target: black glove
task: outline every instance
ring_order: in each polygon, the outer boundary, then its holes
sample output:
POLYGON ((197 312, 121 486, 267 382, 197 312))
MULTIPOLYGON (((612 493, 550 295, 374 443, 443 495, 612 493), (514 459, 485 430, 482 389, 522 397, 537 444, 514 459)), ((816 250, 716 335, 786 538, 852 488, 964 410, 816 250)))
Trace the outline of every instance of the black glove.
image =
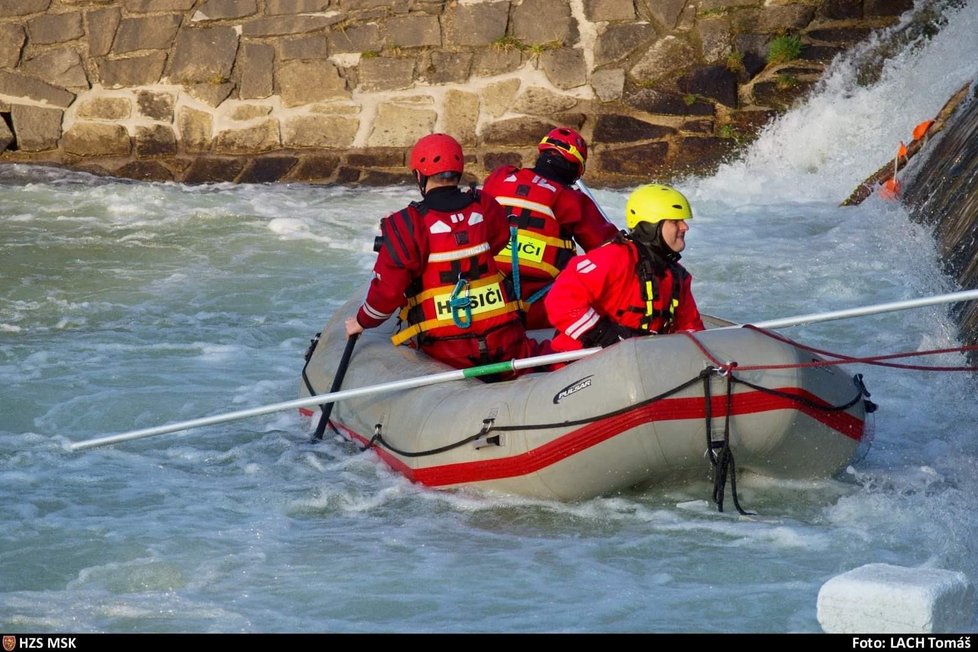
POLYGON ((581 342, 584 346, 589 348, 595 346, 606 347, 628 338, 632 336, 632 332, 629 328, 619 325, 606 317, 602 317, 591 329, 581 336, 581 342))

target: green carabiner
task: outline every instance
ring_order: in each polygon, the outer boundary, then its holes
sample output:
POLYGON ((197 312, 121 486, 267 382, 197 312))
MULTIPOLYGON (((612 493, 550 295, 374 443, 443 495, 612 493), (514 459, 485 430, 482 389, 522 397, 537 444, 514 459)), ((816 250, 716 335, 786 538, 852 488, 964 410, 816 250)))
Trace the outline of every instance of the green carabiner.
POLYGON ((452 311, 452 318, 454 323, 458 328, 465 329, 469 328, 472 323, 472 315, 471 300, 469 292, 469 281, 460 276, 456 285, 452 292, 449 300, 449 304, 452 311), (460 309, 465 311, 465 319, 460 319, 459 314, 460 309), (465 293, 464 297, 459 296, 460 292, 464 289, 465 293))

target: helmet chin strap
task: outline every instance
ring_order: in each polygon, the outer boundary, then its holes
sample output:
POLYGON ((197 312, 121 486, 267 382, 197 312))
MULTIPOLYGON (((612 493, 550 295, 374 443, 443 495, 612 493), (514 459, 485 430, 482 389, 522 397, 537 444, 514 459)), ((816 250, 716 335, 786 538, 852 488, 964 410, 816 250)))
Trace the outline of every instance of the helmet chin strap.
POLYGON ((425 198, 426 192, 426 188, 429 177, 422 175, 419 170, 415 170, 416 181, 417 181, 421 195, 425 198))
POLYGON ((630 234, 631 239, 639 245, 649 250, 649 252, 660 257, 668 262, 674 262, 679 260, 680 254, 668 247, 662 239, 662 227, 664 220, 654 224, 647 222, 641 222, 633 228, 630 234))

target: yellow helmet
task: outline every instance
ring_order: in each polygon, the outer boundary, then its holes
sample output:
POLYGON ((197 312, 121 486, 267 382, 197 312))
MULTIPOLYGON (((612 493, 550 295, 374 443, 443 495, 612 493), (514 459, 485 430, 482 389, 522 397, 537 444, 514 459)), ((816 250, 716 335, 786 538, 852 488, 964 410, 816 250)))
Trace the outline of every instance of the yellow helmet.
POLYGON ((668 186, 656 184, 647 184, 639 187, 631 193, 627 200, 625 208, 626 216, 626 225, 629 230, 633 229, 640 223, 645 222, 655 224, 663 220, 689 220, 693 217, 689 202, 683 194, 668 186))

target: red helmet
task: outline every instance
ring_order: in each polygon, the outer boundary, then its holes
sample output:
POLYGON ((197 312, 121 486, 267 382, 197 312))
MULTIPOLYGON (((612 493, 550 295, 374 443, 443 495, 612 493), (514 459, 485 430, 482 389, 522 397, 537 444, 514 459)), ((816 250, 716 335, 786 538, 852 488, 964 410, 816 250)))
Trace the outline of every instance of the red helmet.
POLYGON ((553 150, 560 154, 563 158, 579 167, 579 173, 583 174, 587 157, 587 144, 581 135, 573 129, 563 127, 559 127, 550 131, 539 143, 537 151, 542 152, 549 150, 553 150))
POLYGON ((461 146, 452 136, 442 133, 435 133, 420 138, 411 151, 409 159, 409 165, 412 171, 417 171, 426 177, 445 172, 454 172, 461 174, 464 169, 463 151, 461 146))

